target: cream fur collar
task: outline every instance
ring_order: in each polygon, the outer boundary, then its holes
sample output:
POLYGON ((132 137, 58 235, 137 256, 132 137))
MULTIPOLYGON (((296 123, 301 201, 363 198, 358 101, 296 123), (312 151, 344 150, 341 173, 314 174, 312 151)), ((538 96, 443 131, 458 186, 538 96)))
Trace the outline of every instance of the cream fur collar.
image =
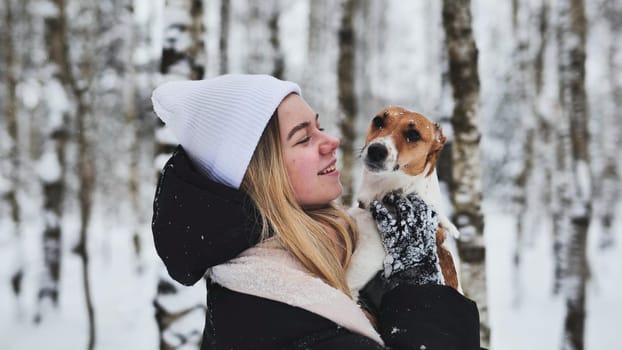
POLYGON ((383 345, 383 341, 357 304, 343 293, 327 284, 320 279, 309 275, 298 261, 274 240, 270 240, 248 249, 235 258, 225 263, 212 267, 210 277, 215 282, 231 290, 284 303, 304 309, 326 318, 351 331, 368 337, 383 345))

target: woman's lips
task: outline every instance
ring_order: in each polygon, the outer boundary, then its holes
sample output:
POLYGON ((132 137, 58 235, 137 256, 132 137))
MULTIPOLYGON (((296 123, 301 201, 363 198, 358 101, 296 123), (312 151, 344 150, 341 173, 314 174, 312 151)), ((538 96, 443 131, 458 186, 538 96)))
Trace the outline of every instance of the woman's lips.
POLYGON ((334 162, 326 168, 319 172, 318 175, 325 175, 336 171, 337 170, 335 164, 337 162, 334 162))

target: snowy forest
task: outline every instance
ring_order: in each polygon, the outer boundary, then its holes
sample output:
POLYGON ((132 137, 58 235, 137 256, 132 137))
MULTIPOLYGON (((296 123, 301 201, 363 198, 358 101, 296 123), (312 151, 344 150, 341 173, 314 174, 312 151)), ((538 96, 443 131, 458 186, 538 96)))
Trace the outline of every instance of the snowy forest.
POLYGON ((463 290, 480 308, 482 346, 492 349, 619 349, 617 318, 622 314, 622 223, 621 217, 622 130, 622 0, 357 0, 0 0, 0 349, 199 349, 205 314, 205 285, 183 287, 170 279, 156 254, 151 235, 152 204, 157 177, 175 142, 153 112, 149 96, 158 83, 177 79, 203 79, 226 73, 264 73, 300 83, 304 99, 318 112, 328 132, 341 138, 338 163, 344 188, 342 203, 348 207, 357 186, 360 167, 358 156, 368 121, 383 107, 396 104, 421 113, 441 124, 449 140, 437 165, 447 208, 462 234, 459 245, 463 290))

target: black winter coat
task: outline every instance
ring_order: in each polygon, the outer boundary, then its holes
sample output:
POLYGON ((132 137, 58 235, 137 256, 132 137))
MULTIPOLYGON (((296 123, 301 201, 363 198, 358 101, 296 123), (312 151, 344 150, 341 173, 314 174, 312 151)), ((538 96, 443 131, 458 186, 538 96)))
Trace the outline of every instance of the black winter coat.
MULTIPOLYGON (((389 291, 381 291, 380 304, 375 313, 378 331, 386 345, 382 346, 369 338, 352 332, 323 317, 306 310, 271 300, 232 291, 214 283, 207 283, 207 310, 202 349, 306 349, 321 350, 354 349, 406 349, 421 350, 479 349, 479 318, 476 304, 449 287, 437 285, 419 286, 403 284, 389 291)), ((249 198, 242 192, 214 182, 196 172, 180 146, 165 166, 160 179, 154 202, 153 230, 155 246, 171 277, 184 285, 192 285, 202 278, 208 268, 225 262, 257 243, 261 229, 257 224, 257 214, 249 198)))

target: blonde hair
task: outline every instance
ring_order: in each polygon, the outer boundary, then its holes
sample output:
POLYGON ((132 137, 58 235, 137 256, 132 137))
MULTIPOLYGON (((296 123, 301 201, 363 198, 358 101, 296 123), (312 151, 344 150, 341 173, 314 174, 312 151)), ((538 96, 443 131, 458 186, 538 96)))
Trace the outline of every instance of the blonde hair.
POLYGON ((304 209, 297 203, 294 192, 288 177, 282 154, 277 114, 275 113, 270 120, 262 135, 253 155, 240 188, 249 195, 259 211, 263 226, 262 240, 274 235, 289 252, 312 274, 351 297, 350 291, 346 281, 345 271, 350 261, 357 237, 354 222, 338 204, 333 201, 318 209, 304 209), (328 230, 332 230, 336 235, 332 236, 328 230), (333 237, 337 236, 337 243, 333 237))

